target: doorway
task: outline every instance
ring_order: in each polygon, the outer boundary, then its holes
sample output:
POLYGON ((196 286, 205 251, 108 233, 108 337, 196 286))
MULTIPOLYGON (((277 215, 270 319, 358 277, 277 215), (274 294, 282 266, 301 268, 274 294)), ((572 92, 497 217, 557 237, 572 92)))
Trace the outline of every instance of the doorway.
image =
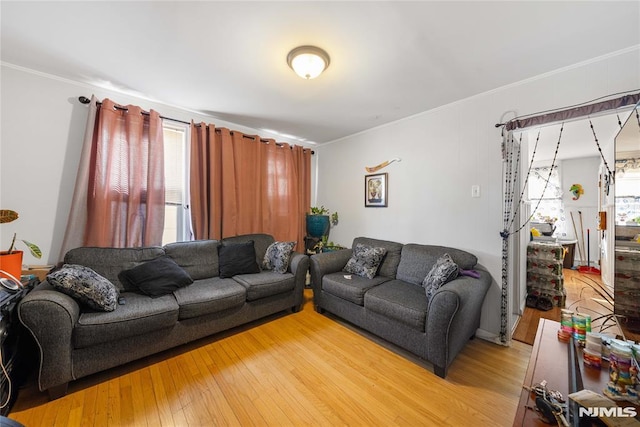
MULTIPOLYGON (((503 124, 504 195, 504 230, 500 233, 503 238, 502 323, 501 338, 513 331, 524 309, 527 295, 527 251, 532 231, 539 234, 531 222, 536 214, 540 225, 551 225, 544 235, 557 244, 575 241, 578 248, 568 262, 575 270, 592 269, 609 285, 613 285, 613 251, 608 251, 615 236, 613 220, 614 212, 607 216, 607 210, 615 210, 614 198, 604 199, 602 181, 612 181, 615 167, 615 149, 614 138, 630 111, 640 98, 639 93, 539 115, 515 119, 503 124), (555 184, 560 190, 555 196, 556 212, 542 214, 539 209, 546 194, 531 198, 528 193, 528 180, 534 168, 542 169, 546 189, 552 171, 558 171, 555 184), (556 227, 554 222, 563 222, 565 227, 556 227), (511 308, 510 314, 505 311, 506 306, 511 308), (515 186, 516 180, 523 183, 515 186)), ((557 305, 564 303, 563 299, 558 299, 557 305)))

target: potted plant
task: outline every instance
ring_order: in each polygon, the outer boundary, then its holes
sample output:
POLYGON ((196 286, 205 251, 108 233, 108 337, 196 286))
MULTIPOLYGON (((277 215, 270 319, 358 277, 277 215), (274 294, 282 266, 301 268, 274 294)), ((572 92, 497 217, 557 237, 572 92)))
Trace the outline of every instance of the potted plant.
POLYGON ((329 210, 323 206, 319 207, 312 207, 306 217, 306 223, 307 235, 317 238, 320 238, 329 234, 330 225, 336 225, 338 222, 338 214, 336 211, 331 215, 329 210))
POLYGON ((326 235, 322 237, 321 241, 317 243, 314 249, 317 253, 318 251, 323 252, 331 252, 343 249, 347 249, 345 247, 328 240, 328 235, 327 237, 326 235))
MULTIPOLYGON (((22 265, 23 251, 15 250, 16 236, 15 232, 8 251, 0 251, 0 270, 2 274, 6 274, 19 281, 22 270, 22 265)), ((0 210, 0 223, 9 223, 19 218, 17 212, 10 210, 0 210)), ((40 248, 36 245, 26 240, 18 240, 24 243, 34 257, 40 259, 42 255, 40 248)))

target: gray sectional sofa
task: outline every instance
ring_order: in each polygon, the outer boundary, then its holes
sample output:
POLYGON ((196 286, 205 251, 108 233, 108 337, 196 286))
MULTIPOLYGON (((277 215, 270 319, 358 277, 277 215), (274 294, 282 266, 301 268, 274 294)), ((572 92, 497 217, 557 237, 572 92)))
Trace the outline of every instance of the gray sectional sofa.
MULTIPOLYGON (((301 308, 309 261, 308 256, 294 252, 291 256, 288 271, 283 273, 268 270, 225 278, 219 278, 218 249, 220 242, 213 240, 174 243, 161 247, 115 249, 111 248, 79 248, 69 251, 65 256, 64 263, 88 267, 115 284, 123 298, 113 311, 104 312, 88 309, 71 297, 57 290, 44 280, 21 301, 18 308, 19 319, 34 337, 40 352, 38 383, 41 391, 47 390, 51 399, 66 395, 67 382, 110 368, 285 310, 297 311, 301 308), (119 279, 121 271, 167 254, 193 278, 193 283, 168 294, 154 298, 125 288, 119 279)), ((253 234, 224 239, 225 244, 254 241, 256 260, 260 266, 266 250, 274 240, 271 235, 253 234)))
MULTIPOLYGON (((371 279, 342 271, 354 252, 349 249, 313 255, 310 260, 310 270, 316 311, 321 313, 325 310, 406 350, 432 363, 436 374, 442 378, 446 376, 448 367, 469 339, 473 338, 479 326, 482 304, 491 282, 490 273, 478 269, 476 256, 458 249, 439 246, 400 243, 361 237, 353 241, 353 249, 358 244, 387 249, 375 276, 371 279), (462 270, 476 269, 477 278, 466 275, 460 275, 442 286, 428 299, 422 283, 438 259, 446 252, 462 270)), ((475 275, 474 271, 465 273, 475 275)))

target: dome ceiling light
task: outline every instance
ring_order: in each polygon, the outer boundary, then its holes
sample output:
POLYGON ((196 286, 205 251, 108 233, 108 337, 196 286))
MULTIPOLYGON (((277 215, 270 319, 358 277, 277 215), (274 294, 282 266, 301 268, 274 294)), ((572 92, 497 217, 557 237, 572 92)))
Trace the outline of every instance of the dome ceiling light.
POLYGON ((290 51, 287 57, 287 63, 299 76, 305 79, 312 79, 317 77, 329 66, 330 62, 329 56, 324 50, 314 46, 299 46, 290 51))

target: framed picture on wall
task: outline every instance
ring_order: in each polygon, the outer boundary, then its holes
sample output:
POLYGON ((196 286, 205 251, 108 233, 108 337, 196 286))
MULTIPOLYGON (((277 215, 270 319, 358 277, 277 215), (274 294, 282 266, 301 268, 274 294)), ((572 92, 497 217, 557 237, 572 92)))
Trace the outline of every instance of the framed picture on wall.
POLYGON ((388 173, 381 173, 379 174, 365 175, 365 207, 388 207, 388 173))

